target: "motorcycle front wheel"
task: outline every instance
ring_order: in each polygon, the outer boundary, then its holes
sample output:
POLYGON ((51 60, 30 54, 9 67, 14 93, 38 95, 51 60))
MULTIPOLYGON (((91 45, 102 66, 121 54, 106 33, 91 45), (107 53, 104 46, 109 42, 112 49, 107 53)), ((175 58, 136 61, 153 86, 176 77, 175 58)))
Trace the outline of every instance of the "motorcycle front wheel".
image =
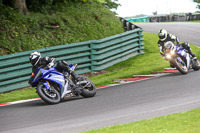
POLYGON ((175 58, 174 59, 172 62, 178 70, 179 72, 183 74, 187 74, 188 73, 188 69, 185 62, 184 61, 180 56, 181 63, 180 61, 179 61, 177 57, 175 58))
POLYGON ((59 92, 55 89, 53 88, 48 90, 43 84, 39 84, 37 87, 37 92, 41 99, 47 103, 50 104, 56 104, 60 102, 61 98, 59 92))

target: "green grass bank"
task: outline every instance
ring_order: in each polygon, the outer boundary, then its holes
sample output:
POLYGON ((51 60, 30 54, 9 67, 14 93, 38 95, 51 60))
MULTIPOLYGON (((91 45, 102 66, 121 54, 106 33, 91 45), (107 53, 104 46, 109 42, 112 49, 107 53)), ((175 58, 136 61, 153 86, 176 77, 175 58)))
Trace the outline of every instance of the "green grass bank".
POLYGON ((200 131, 200 118, 199 120, 200 114, 200 109, 194 109, 194 110, 182 113, 178 113, 166 116, 159 117, 147 120, 144 120, 136 122, 129 123, 121 125, 117 125, 100 129, 97 130, 93 130, 85 132, 86 133, 199 133, 200 131))
POLYGON ((27 15, 22 14, 11 8, 7 6, 0 4, 0 55, 2 55, 19 52, 42 48, 52 46, 65 44, 70 43, 86 41, 91 40, 96 40, 100 39, 120 33, 125 32, 120 21, 113 12, 112 12, 102 4, 95 2, 76 2, 74 3, 65 1, 67 2, 59 4, 55 4, 51 9, 44 9, 42 12, 32 11, 27 15))

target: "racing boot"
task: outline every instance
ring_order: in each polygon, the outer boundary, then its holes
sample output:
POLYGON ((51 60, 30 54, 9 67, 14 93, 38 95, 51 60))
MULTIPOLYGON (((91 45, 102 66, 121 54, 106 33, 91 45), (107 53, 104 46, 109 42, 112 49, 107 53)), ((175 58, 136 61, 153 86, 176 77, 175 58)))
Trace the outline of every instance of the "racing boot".
POLYGON ((74 84, 74 83, 71 79, 71 77, 70 79, 68 75, 63 76, 65 77, 65 78, 69 83, 70 84, 72 93, 76 96, 79 96, 81 92, 80 87, 78 85, 74 84))
POLYGON ((72 89, 72 93, 76 96, 79 96, 81 94, 81 90, 77 87, 72 89))
MULTIPOLYGON (((79 76, 73 71, 70 71, 70 73, 72 77, 75 81, 74 80, 75 84, 74 83, 75 86, 71 89, 75 92, 72 92, 77 96, 79 96, 81 93, 80 87, 76 84, 79 80, 79 76)), ((73 82, 73 81, 72 80, 72 82, 73 82)))
POLYGON ((195 61, 197 59, 196 55, 193 53, 190 47, 190 44, 186 42, 182 44, 182 47, 186 49, 188 52, 193 58, 195 61))
POLYGON ((190 50, 192 49, 188 50, 188 52, 192 57, 193 60, 197 60, 197 58, 195 54, 190 50))

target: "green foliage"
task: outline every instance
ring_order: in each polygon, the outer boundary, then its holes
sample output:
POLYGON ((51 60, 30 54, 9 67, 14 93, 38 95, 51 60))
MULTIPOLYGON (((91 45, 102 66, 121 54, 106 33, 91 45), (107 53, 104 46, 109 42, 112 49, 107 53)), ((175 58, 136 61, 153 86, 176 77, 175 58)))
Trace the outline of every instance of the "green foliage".
MULTIPOLYGON (((90 40, 94 40, 103 38, 124 32, 122 25, 119 19, 107 8, 101 4, 95 2, 82 4, 82 3, 71 4, 68 1, 65 5, 57 3, 53 10, 48 13, 42 14, 38 12, 30 12, 30 15, 24 15, 19 13, 15 10, 9 7, 0 4, 0 40, 0 55, 8 54, 18 52, 25 51, 63 44, 70 43, 85 41, 90 40)), ((44 12, 47 11, 45 8, 44 6, 44 12)))
POLYGON ((75 4, 79 4, 82 3, 80 4, 93 3, 97 3, 105 6, 109 8, 110 9, 115 8, 115 9, 120 5, 115 2, 116 1, 118 0, 113 1, 111 0, 33 0, 35 1, 31 0, 26 0, 27 6, 30 11, 46 13, 54 11, 55 9, 59 9, 58 7, 63 4, 68 7, 69 3, 70 5, 72 4, 77 5, 75 4))
POLYGON ((192 0, 197 3, 198 3, 197 8, 199 8, 200 10, 200 0, 192 0))
POLYGON ((53 5, 53 0, 26 0, 26 3, 29 10, 32 11, 45 13, 49 13, 47 12, 50 11, 53 5))

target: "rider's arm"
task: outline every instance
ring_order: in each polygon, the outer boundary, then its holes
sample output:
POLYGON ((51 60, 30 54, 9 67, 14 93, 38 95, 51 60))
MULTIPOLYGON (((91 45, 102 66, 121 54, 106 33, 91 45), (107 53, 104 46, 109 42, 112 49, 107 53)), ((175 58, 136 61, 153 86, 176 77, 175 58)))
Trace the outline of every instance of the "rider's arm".
POLYGON ((163 49, 162 45, 158 42, 158 46, 160 50, 160 54, 163 55, 164 55, 163 49))
POLYGON ((52 65, 53 67, 56 61, 56 59, 54 58, 50 58, 47 56, 44 58, 48 65, 47 66, 49 69, 50 67, 51 69, 52 65))
POLYGON ((32 73, 35 72, 35 71, 37 68, 33 66, 32 69, 32 73))
POLYGON ((179 41, 178 37, 177 37, 174 35, 171 34, 169 35, 172 41, 179 45, 179 41))

